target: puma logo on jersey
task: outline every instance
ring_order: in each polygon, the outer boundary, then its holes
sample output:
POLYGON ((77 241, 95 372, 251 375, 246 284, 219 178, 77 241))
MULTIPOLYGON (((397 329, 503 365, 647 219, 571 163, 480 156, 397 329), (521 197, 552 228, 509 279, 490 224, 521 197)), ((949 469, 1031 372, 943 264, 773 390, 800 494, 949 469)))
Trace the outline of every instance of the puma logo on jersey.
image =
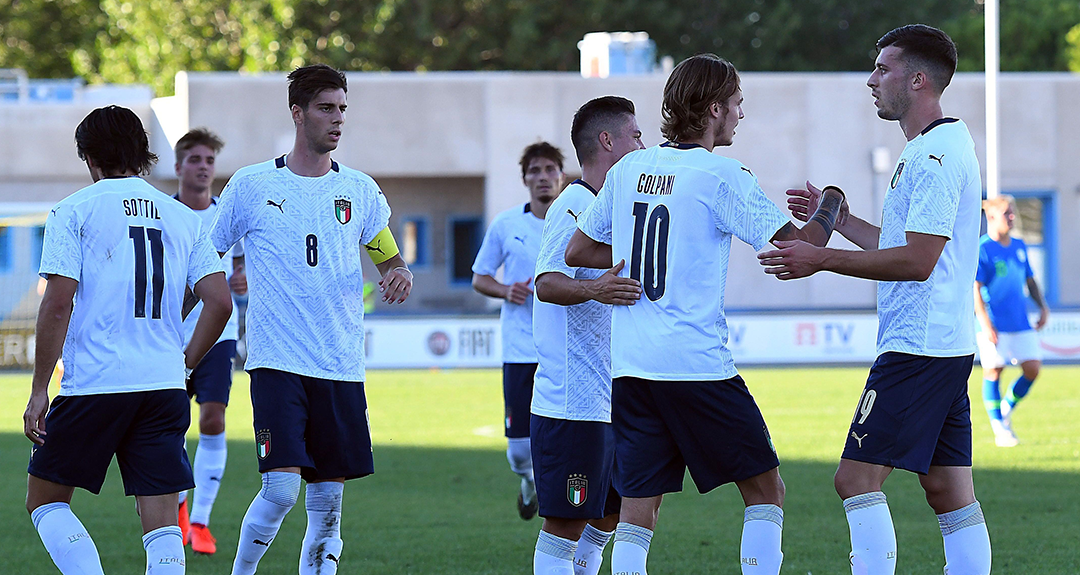
POLYGON ((570 209, 567 209, 567 213, 573 217, 576 223, 578 220, 578 216, 580 215, 580 211, 578 214, 573 213, 570 209))
POLYGON ((929 154, 929 159, 935 160, 940 164, 938 165, 943 167, 942 160, 944 156, 944 153, 940 156, 934 156, 933 154, 929 154))
POLYGON ((752 176, 754 176, 753 175, 752 171, 748 168, 744 166, 740 166, 740 169, 746 172, 752 176))
POLYGON ((381 248, 381 238, 377 243, 375 247, 369 245, 365 245, 365 247, 368 251, 372 251, 377 252, 385 256, 385 252, 381 248))
POLYGON ((54 208, 50 210, 52 215, 57 215, 57 208, 54 208))
POLYGON ((524 237, 518 236, 514 236, 514 238, 512 239, 519 241, 524 245, 525 244, 525 240, 524 237))
POLYGON ((858 445, 858 446, 861 450, 862 444, 862 440, 866 438, 868 435, 868 433, 863 435, 862 437, 859 437, 853 430, 849 436, 853 438, 857 441, 858 445))
POLYGON ((282 199, 281 202, 275 202, 271 200, 268 199, 266 205, 276 207, 280 210, 283 215, 283 207, 282 207, 285 200, 286 199, 282 199))
POLYGON ((335 564, 339 563, 339 559, 334 555, 332 554, 327 554, 327 559, 334 562, 335 564))

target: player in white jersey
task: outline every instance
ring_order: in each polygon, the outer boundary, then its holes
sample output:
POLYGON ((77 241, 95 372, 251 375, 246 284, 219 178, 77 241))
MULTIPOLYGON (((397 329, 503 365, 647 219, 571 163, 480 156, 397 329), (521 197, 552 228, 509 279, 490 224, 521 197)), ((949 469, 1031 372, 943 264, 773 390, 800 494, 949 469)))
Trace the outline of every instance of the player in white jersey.
POLYGON ((778 574, 782 560, 781 541, 784 489, 764 419, 731 360, 724 309, 724 287, 732 235, 760 250, 770 241, 800 238, 822 246, 827 242, 844 197, 838 188, 829 188, 812 222, 800 230, 765 196, 752 172, 738 161, 713 154, 714 147, 730 145, 742 113, 738 72, 729 62, 709 53, 686 59, 674 69, 664 89, 662 132, 670 140, 662 145, 629 153, 611 168, 596 200, 578 219, 578 227, 566 250, 566 264, 602 268, 617 260, 627 262, 621 273, 641 282, 644 295, 634 306, 614 306, 612 321, 612 416, 616 445, 614 486, 623 498, 612 556, 613 574, 646 573, 647 555, 663 494, 680 491, 687 468, 701 493, 733 481, 739 488, 746 505, 741 552, 742 573, 778 574))
MULTIPOLYGON (((882 486, 894 467, 917 472, 928 502, 937 514, 945 545, 946 573, 989 574, 992 553, 982 510, 975 497, 971 469, 971 433, 968 383, 976 347, 972 287, 978 266, 981 184, 974 144, 964 122, 944 116, 939 101, 956 68, 956 46, 944 32, 924 25, 907 25, 891 31, 878 40, 876 66, 868 81, 880 118, 898 121, 908 140, 886 192, 881 228, 850 215, 836 229, 863 251, 821 249, 796 242, 780 244, 781 249, 759 255, 766 271, 784 280, 805 277, 822 270, 878 281, 878 353, 846 437, 846 445, 834 481, 847 513, 852 545, 850 560, 853 574, 894 574, 898 550, 891 517, 882 486)), ((807 190, 790 190, 789 206, 800 220, 817 203, 818 191, 810 185, 807 190)))
POLYGON ((502 349, 505 434, 508 442, 507 457, 512 471, 521 478, 517 504, 520 517, 527 520, 535 516, 538 508, 530 448, 530 405, 537 362, 532 323, 533 293, 532 284, 544 221, 550 206, 563 188, 563 155, 559 149, 546 142, 538 142, 526 147, 520 160, 523 182, 529 190, 530 201, 500 213, 490 224, 473 264, 473 288, 482 294, 503 300, 500 316, 502 349), (501 267, 502 282, 495 277, 501 267))
POLYGON ((615 439, 611 429, 610 322, 611 304, 632 305, 640 296, 640 282, 619 276, 623 262, 607 271, 569 267, 564 260, 565 249, 577 225, 577 218, 593 202, 609 168, 628 152, 643 148, 632 101, 612 95, 588 101, 575 114, 570 134, 582 169, 582 178, 571 183, 553 203, 546 218, 535 274, 534 333, 538 363, 533 389, 530 436, 540 515, 544 519, 534 552, 534 575, 596 575, 601 567, 603 551, 617 525, 620 500, 611 485, 615 439))
POLYGON ((177 521, 177 492, 192 487, 192 472, 183 445, 191 417, 183 380, 218 338, 231 310, 231 300, 220 262, 196 214, 139 178, 156 162, 140 119, 128 109, 112 106, 92 111, 76 129, 76 146, 95 183, 67 197, 51 210, 45 226, 40 275, 48 280, 38 316, 35 367, 30 398, 24 417, 24 433, 35 443, 29 466, 26 506, 45 547, 62 574, 99 574, 103 571, 95 544, 69 505, 76 486, 98 494, 114 454, 120 468, 126 494, 136 496, 149 574, 182 574, 185 569, 184 547, 177 521), (206 302, 204 312, 188 345, 184 346, 181 312, 187 287, 206 302), (49 407, 48 384, 62 347, 65 367, 59 395, 49 407))
MULTIPOLYGON (((209 529, 209 519, 225 469, 227 454, 225 431, 225 412, 231 388, 233 365, 239 333, 238 310, 235 306, 220 337, 187 380, 188 394, 196 399, 199 406, 199 443, 192 463, 196 487, 189 517, 186 490, 180 493, 179 526, 195 552, 209 554, 216 553, 216 541, 209 529)), ((188 132, 178 140, 174 148, 176 156, 175 170, 179 180, 179 189, 176 198, 200 215, 204 230, 208 231, 218 207, 210 189, 214 179, 216 155, 225 144, 214 134, 202 127, 188 132)), ((242 243, 237 243, 224 258, 230 289, 238 295, 246 294, 246 278, 243 272, 242 243)), ((202 303, 198 302, 184 320, 185 341, 189 341, 202 310, 202 303)))
POLYGON ((246 369, 250 372, 255 436, 262 486, 244 517, 232 574, 252 574, 299 494, 301 479, 306 481, 307 528, 300 555, 300 575, 336 573, 343 544, 339 527, 344 481, 368 475, 374 471, 365 394, 362 252, 368 252, 382 276, 379 283, 384 302, 403 303, 412 288, 412 278, 387 227, 391 210, 379 186, 366 174, 340 165, 329 156, 337 147, 345 117, 347 84, 343 73, 323 64, 298 68, 288 75, 289 106, 296 131, 294 147, 287 155, 236 171, 223 191, 210 237, 221 254, 243 239, 249 290, 246 369))

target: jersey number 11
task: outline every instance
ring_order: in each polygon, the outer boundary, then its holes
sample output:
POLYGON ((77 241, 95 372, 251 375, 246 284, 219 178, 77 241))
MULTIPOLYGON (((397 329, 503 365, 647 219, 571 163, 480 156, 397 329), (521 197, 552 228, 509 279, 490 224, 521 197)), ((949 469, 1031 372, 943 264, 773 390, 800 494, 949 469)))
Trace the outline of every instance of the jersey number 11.
POLYGON ((152 265, 152 302, 151 319, 161 319, 161 304, 164 285, 163 252, 162 231, 154 228, 146 228, 139 226, 129 226, 129 236, 133 243, 135 268, 134 277, 135 281, 134 316, 138 318, 146 318, 147 264, 147 237, 150 244, 150 257, 152 265))

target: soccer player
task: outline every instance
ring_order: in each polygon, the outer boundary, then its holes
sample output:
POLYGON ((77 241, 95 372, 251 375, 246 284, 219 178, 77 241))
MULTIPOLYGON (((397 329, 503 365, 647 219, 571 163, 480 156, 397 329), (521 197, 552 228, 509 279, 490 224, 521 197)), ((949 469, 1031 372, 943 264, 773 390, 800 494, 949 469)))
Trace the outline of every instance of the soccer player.
POLYGON ((975 284, 975 311, 982 329, 977 336, 983 375, 983 399, 998 446, 1011 447, 1019 443, 1011 425, 1011 411, 1028 392, 1041 368, 1041 354, 1035 330, 1042 329, 1049 317, 1049 311, 1033 275, 1023 240, 1008 235, 1014 225, 1015 209, 1013 199, 1008 196, 1000 196, 982 202, 987 222, 987 234, 980 239, 979 260, 975 284), (1008 363, 1019 363, 1023 373, 1010 385, 1003 402, 1000 393, 1000 373, 1008 363), (1033 330, 1027 316, 1025 285, 1031 298, 1040 308, 1040 316, 1033 330))
POLYGON ((344 482, 374 472, 365 393, 362 252, 368 252, 383 278, 379 281, 383 302, 400 303, 408 297, 413 281, 387 226, 391 210, 379 186, 367 175, 339 164, 330 157, 341 137, 347 103, 345 74, 324 64, 298 68, 288 75, 288 101, 295 128, 295 143, 289 154, 236 171, 222 193, 211 232, 213 243, 222 254, 243 238, 249 285, 246 368, 250 374, 255 436, 262 486, 244 515, 232 575, 252 574, 298 498, 302 479, 307 482, 305 499, 308 523, 300 555, 299 574, 335 574, 343 545, 340 528, 344 482))
MULTIPOLYGON (((907 25, 888 32, 877 43, 876 66, 868 81, 880 119, 898 121, 907 141, 885 196, 881 228, 849 215, 836 229, 863 250, 822 249, 799 242, 780 242, 780 249, 758 255, 767 272, 785 280, 804 277, 823 270, 878 281, 878 353, 849 429, 834 483, 848 517, 852 547, 850 558, 853 574, 894 574, 898 550, 892 520, 882 486, 894 468, 917 472, 928 502, 937 515, 944 540, 947 574, 989 574, 992 554, 983 514, 975 497, 971 469, 971 435, 968 384, 975 348, 972 288, 978 264, 981 184, 974 144, 963 121, 943 116, 939 98, 955 72, 957 53, 953 42, 943 31, 923 25, 907 25)), ((789 204, 799 220, 816 204, 818 190, 809 185, 807 190, 789 190, 789 204)))
MULTIPOLYGON (((194 397, 199 405, 199 442, 192 466, 196 487, 189 520, 186 490, 180 493, 179 525, 184 534, 186 543, 190 538, 193 551, 210 555, 216 552, 216 541, 209 529, 209 519, 226 465, 227 447, 225 432, 225 413, 231 387, 233 364, 238 336, 238 310, 234 307, 224 331, 187 380, 188 395, 194 397)), ((215 134, 203 128, 188 131, 175 145, 175 170, 179 180, 179 190, 175 197, 201 217, 204 229, 208 231, 218 205, 211 192, 215 171, 215 159, 224 144, 215 134)), ((228 270, 230 289, 239 295, 246 293, 246 279, 242 270, 242 244, 237 242, 226 259, 232 269, 228 270)), ((201 301, 192 309, 184 320, 185 342, 190 340, 202 308, 201 301)))
POLYGON ((607 96, 588 101, 575 114, 570 134, 582 169, 582 178, 571 183, 552 204, 545 222, 535 274, 534 335, 538 360, 531 407, 531 444, 540 515, 544 519, 534 552, 534 575, 596 575, 601 567, 603 550, 617 525, 620 500, 611 485, 615 442, 611 431, 610 324, 611 304, 632 305, 640 296, 640 282, 619 276, 623 263, 605 272, 588 268, 572 268, 565 263, 564 251, 577 225, 577 218, 593 201, 611 166, 628 152, 643 148, 632 102, 622 97, 607 96))
POLYGON ((563 188, 563 155, 559 149, 546 142, 537 142, 526 147, 520 159, 523 181, 529 192, 530 200, 496 216, 488 229, 474 261, 472 286, 479 293, 503 300, 500 317, 503 369, 503 388, 505 411, 505 433, 508 443, 507 456, 511 470, 521 478, 517 504, 520 517, 527 520, 535 516, 538 510, 530 446, 530 406, 537 359, 532 330, 533 296, 532 284, 545 218, 551 204, 563 188), (494 277, 501 266, 503 270, 502 283, 494 277))
POLYGON ((652 148, 630 152, 610 169, 597 198, 581 216, 566 251, 567 265, 603 268, 621 260, 627 263, 621 273, 641 282, 644 295, 636 305, 612 308, 612 420, 616 444, 614 485, 623 499, 611 558, 613 575, 645 574, 647 555, 663 494, 680 491, 687 468, 702 494, 731 481, 737 485, 746 504, 741 551, 742 572, 776 574, 780 571, 784 488, 764 419, 735 367, 726 344, 728 332, 724 312, 724 287, 732 235, 759 250, 771 241, 800 238, 823 246, 828 240, 844 197, 838 188, 828 188, 812 223, 799 230, 765 195, 751 171, 740 162, 711 153, 715 147, 731 145, 742 111, 743 96, 735 67, 711 53, 685 59, 673 71, 664 89, 662 133, 669 141, 652 148))
POLYGON ((184 378, 216 341, 231 312, 231 299, 221 264, 197 215, 139 178, 156 162, 140 119, 129 109, 109 105, 90 112, 74 132, 78 155, 86 163, 94 183, 65 198, 52 209, 46 222, 40 274, 48 280, 38 315, 35 367, 30 398, 24 416, 24 433, 35 444, 29 462, 26 506, 41 540, 60 572, 67 574, 102 574, 96 544, 69 506, 76 486, 98 494, 115 453, 127 495, 135 496, 143 530, 148 575, 184 574, 185 554, 177 518, 178 492, 193 487, 192 474, 184 448, 184 437, 191 420, 184 378), (183 348, 182 303, 188 286, 204 301, 204 309, 190 342, 183 348), (66 366, 58 396, 49 406, 48 383, 62 348, 66 366))

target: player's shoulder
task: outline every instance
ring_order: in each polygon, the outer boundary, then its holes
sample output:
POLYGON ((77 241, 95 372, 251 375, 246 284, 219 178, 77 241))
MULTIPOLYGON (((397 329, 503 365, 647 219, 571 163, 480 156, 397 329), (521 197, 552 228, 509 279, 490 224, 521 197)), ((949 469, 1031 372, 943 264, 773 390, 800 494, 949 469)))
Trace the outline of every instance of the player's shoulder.
POLYGON ((242 167, 235 172, 230 178, 227 186, 231 188, 244 187, 250 183, 263 180, 269 176, 273 176, 277 170, 284 168, 284 155, 274 159, 242 167))
POLYGON ((380 193, 382 192, 376 181, 368 174, 359 170, 346 166, 335 161, 332 161, 332 171, 336 171, 344 178, 348 179, 356 185, 366 190, 371 190, 380 193))
POLYGON ((566 187, 559 195, 552 204, 552 208, 561 207, 571 208, 586 207, 591 204, 599 192, 586 182, 580 179, 577 179, 566 187))
POLYGON ((529 202, 524 202, 501 212, 494 217, 491 224, 492 226, 501 225, 511 225, 516 221, 522 219, 522 217, 531 213, 531 206, 529 202))
POLYGON ((943 154, 950 153, 954 156, 967 155, 974 152, 974 143, 966 124, 958 118, 946 117, 934 121, 920 132, 919 139, 925 154, 920 159, 929 165, 944 167, 946 160, 943 154))

